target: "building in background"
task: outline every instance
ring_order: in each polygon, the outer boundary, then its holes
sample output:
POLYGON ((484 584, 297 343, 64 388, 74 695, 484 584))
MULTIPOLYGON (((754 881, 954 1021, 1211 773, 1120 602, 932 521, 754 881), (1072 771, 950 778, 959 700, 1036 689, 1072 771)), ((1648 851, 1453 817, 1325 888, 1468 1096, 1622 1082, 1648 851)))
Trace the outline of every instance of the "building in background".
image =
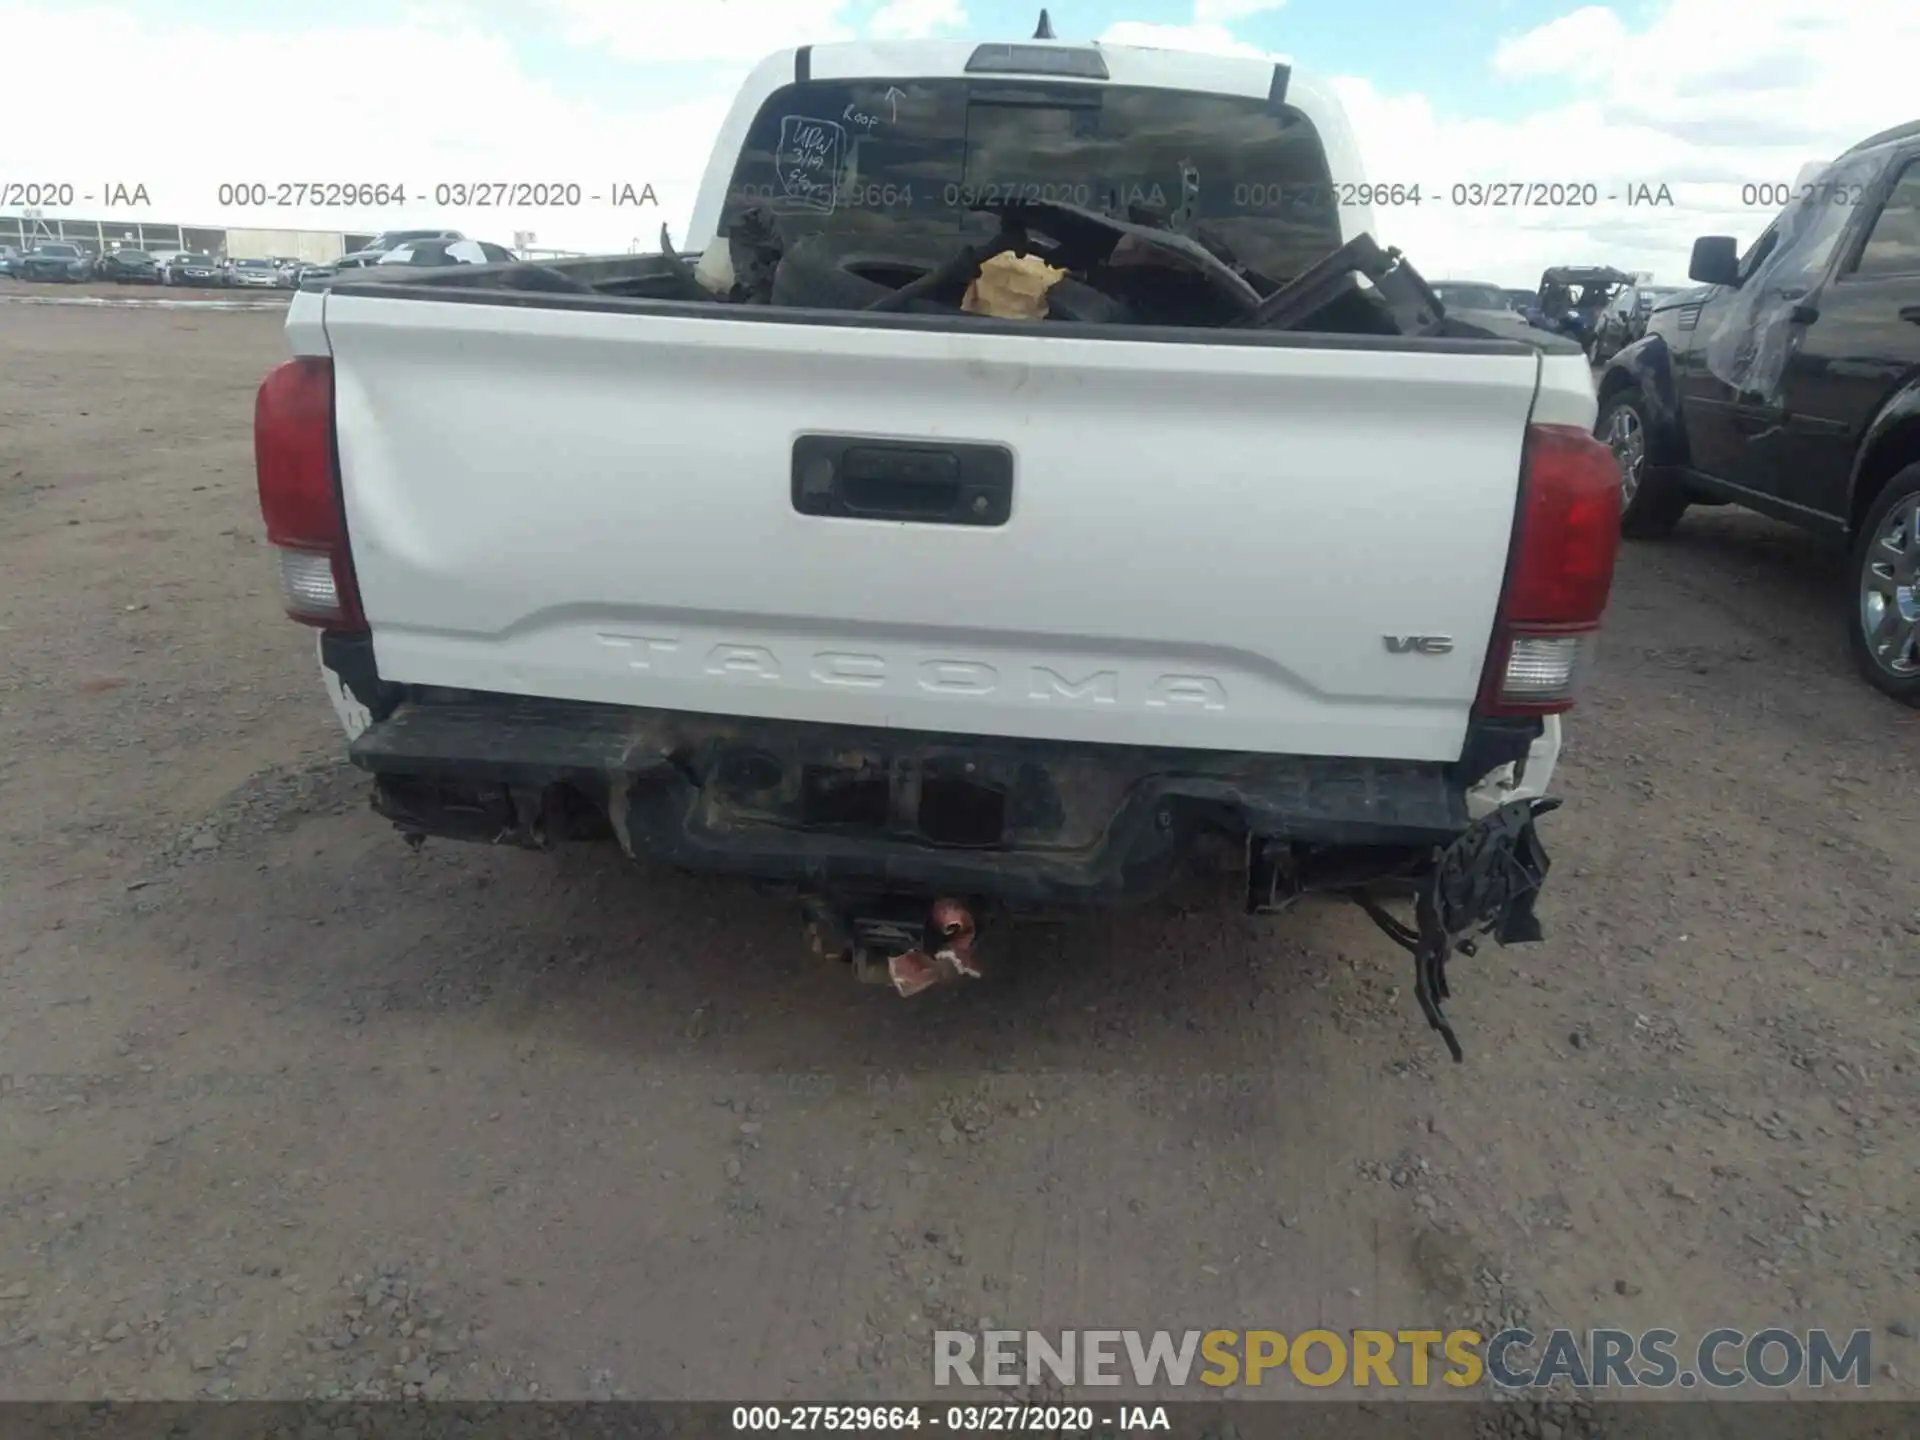
POLYGON ((320 264, 328 263, 372 240, 371 235, 293 230, 230 229, 225 232, 225 256, 234 259, 256 259, 285 258, 320 264))
MULTIPOLYGON (((23 251, 46 242, 71 242, 96 255, 108 250, 129 247, 158 252, 184 251, 207 254, 219 259, 291 259, 325 265, 374 242, 376 233, 204 226, 110 220, 45 218, 39 211, 29 209, 12 214, 0 213, 0 245, 11 245, 23 251)), ((545 260, 577 256, 582 252, 551 248, 535 248, 533 231, 514 231, 512 248, 521 258, 545 260)), ((483 234, 471 238, 489 239, 483 234)))
POLYGON ((330 262, 376 238, 370 233, 251 229, 112 220, 50 219, 31 209, 14 215, 0 214, 0 245, 13 245, 23 250, 51 241, 74 242, 95 255, 107 250, 129 247, 153 251, 189 251, 229 259, 293 258, 315 263, 330 262))

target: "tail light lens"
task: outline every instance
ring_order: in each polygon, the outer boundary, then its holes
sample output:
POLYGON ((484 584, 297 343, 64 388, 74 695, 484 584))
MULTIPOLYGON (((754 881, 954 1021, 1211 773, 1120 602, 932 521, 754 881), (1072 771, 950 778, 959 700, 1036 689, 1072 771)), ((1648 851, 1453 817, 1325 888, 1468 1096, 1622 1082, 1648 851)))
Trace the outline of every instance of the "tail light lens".
POLYGON ((1515 544, 1483 681, 1480 708, 1489 715, 1547 715, 1570 709, 1576 698, 1609 596, 1619 541, 1621 482, 1617 464, 1609 448, 1577 426, 1535 424, 1528 433, 1515 544))
POLYGON ((343 505, 333 458, 333 374, 327 357, 299 357, 279 365, 261 384, 256 399, 254 430, 258 490, 269 543, 277 549, 284 607, 290 617, 303 623, 336 630, 363 630, 365 625, 352 568, 343 505))

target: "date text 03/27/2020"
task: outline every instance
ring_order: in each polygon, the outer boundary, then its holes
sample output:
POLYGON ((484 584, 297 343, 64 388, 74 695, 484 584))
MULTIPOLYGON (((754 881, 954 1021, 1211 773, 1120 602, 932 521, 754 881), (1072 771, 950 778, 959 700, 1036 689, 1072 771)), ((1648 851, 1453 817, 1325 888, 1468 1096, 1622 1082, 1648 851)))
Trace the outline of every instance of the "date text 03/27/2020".
POLYGON ((1251 182, 1234 185, 1234 202, 1237 208, 1260 210, 1326 204, 1392 208, 1434 206, 1474 209, 1539 208, 1592 208, 1604 204, 1623 204, 1628 207, 1673 207, 1677 203, 1670 186, 1661 182, 1638 181, 1622 182, 1500 180, 1454 182, 1443 187, 1414 182, 1339 182, 1308 186, 1251 182))
MULTIPOLYGON (((1439 186, 1396 182, 1335 182, 1305 185, 1282 182, 1238 182, 1200 191, 1203 214, 1228 202, 1237 213, 1286 212, 1361 205, 1379 208, 1432 207, 1466 209, 1573 209, 1615 205, 1669 208, 1678 204, 1670 186, 1662 182, 1478 181, 1439 186)), ((1179 191, 1145 180, 1110 186, 1083 176, 1055 179, 973 179, 920 188, 907 181, 880 181, 803 187, 798 193, 770 183, 736 185, 731 192, 735 203, 825 209, 911 209, 922 206, 960 210, 1003 203, 1057 203, 1093 209, 1111 205, 1165 208, 1179 191)))
POLYGON ((957 1434, 1012 1433, 1085 1434, 1095 1431, 1172 1430, 1165 1406, 1121 1405, 1100 1407, 1065 1405, 977 1404, 945 1406, 898 1405, 752 1405, 732 1407, 729 1427, 736 1433, 847 1431, 862 1433, 918 1431, 923 1428, 957 1434))
POLYGON ((658 207, 660 200, 652 183, 617 180, 590 182, 556 179, 519 181, 499 180, 440 182, 425 186, 396 182, 352 181, 252 181, 223 183, 216 188, 214 202, 224 208, 317 209, 387 209, 429 203, 438 208, 529 209, 572 208, 593 204, 619 208, 658 207))

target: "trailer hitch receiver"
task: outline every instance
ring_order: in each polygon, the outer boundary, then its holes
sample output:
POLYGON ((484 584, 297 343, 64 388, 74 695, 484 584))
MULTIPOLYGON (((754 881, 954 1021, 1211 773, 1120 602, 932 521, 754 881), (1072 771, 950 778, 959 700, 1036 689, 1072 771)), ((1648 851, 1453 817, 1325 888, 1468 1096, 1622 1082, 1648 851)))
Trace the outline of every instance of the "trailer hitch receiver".
POLYGON ((903 898, 885 898, 843 911, 822 897, 812 897, 803 904, 810 947, 817 955, 850 963, 857 980, 890 985, 901 997, 911 997, 935 986, 984 976, 975 949, 979 924, 972 906, 956 898, 940 898, 928 905, 903 898))

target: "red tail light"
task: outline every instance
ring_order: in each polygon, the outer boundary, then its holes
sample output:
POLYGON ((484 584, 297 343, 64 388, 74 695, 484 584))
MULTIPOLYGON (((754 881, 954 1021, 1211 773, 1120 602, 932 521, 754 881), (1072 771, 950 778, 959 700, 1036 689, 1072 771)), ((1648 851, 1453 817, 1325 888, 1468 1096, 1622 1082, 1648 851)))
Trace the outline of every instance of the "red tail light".
POLYGON ((333 373, 329 357, 298 357, 275 368, 260 386, 256 399, 254 428, 258 490, 269 543, 276 548, 286 613, 299 622, 335 630, 359 630, 365 627, 350 558, 343 503, 335 472, 333 449, 333 373))
POLYGON ((1533 425, 1528 433, 1514 549, 1482 685, 1480 709, 1490 715, 1543 715, 1567 711, 1574 704, 1609 595, 1619 540, 1622 480, 1610 449, 1580 428, 1566 425, 1533 425))

